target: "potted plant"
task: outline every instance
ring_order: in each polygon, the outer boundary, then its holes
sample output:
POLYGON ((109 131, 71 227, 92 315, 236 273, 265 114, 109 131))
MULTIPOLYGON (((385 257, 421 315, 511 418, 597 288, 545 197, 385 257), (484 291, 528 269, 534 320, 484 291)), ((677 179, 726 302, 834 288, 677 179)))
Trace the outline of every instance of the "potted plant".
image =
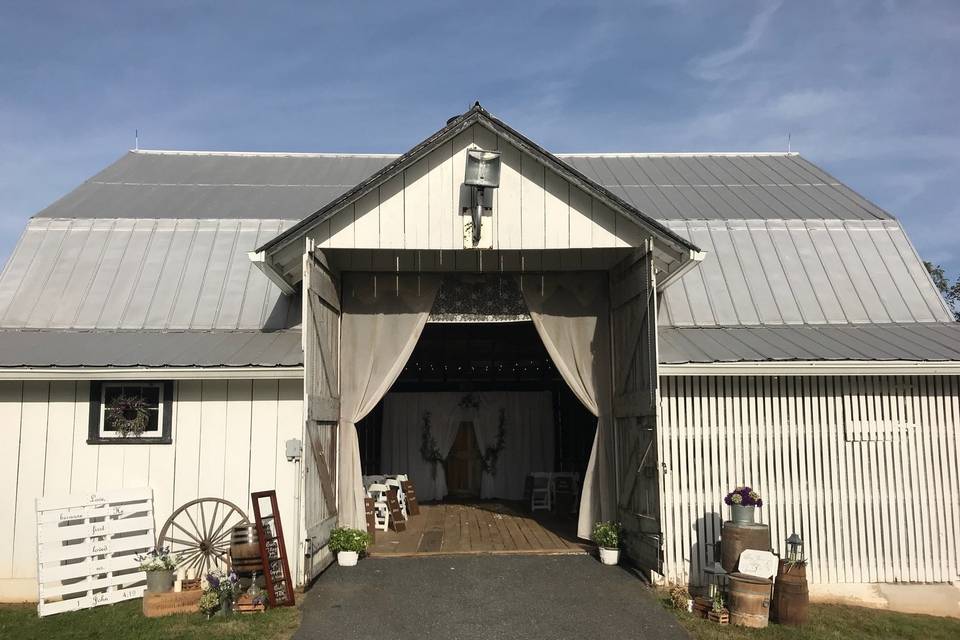
POLYGON ((334 528, 331 533, 329 543, 329 549, 337 554, 337 561, 339 566, 356 566, 360 554, 364 553, 370 541, 370 535, 365 531, 348 528, 334 528))
POLYGON ((617 565, 619 561, 621 524, 617 522, 609 522, 597 522, 594 527, 592 535, 593 541, 598 545, 601 562, 606 565, 617 565))
POLYGON ((755 521, 755 509, 763 506, 763 502, 758 492, 747 486, 739 486, 725 496, 724 502, 731 507, 731 513, 732 521, 737 524, 753 524, 755 521))
POLYGON ((140 563, 139 569, 146 572, 147 591, 154 593, 162 593, 172 591, 174 585, 177 557, 171 554, 168 548, 154 549, 134 557, 140 563))
POLYGON ((233 572, 226 574, 219 569, 215 569, 206 575, 203 585, 203 592, 198 604, 200 611, 209 618, 215 614, 219 616, 228 616, 232 614, 234 602, 242 591, 237 574, 233 572))

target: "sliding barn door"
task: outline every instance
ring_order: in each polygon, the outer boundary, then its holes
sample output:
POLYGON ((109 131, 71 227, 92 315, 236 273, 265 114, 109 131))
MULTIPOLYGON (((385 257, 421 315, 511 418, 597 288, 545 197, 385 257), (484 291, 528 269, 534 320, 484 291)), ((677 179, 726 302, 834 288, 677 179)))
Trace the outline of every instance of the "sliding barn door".
POLYGON ((659 481, 660 477, 656 435, 657 379, 656 289, 651 241, 645 248, 634 253, 610 271, 612 354, 614 395, 613 399, 615 424, 614 432, 618 479, 618 513, 624 528, 624 550, 634 563, 642 568, 660 573, 662 568, 662 538, 659 481))
POLYGON ((336 276, 329 268, 321 252, 308 248, 303 257, 303 321, 304 375, 306 410, 304 465, 304 505, 306 537, 305 554, 305 577, 308 582, 333 561, 327 546, 331 529, 335 526, 337 519, 337 440, 340 408, 339 397, 339 358, 340 304, 336 276))

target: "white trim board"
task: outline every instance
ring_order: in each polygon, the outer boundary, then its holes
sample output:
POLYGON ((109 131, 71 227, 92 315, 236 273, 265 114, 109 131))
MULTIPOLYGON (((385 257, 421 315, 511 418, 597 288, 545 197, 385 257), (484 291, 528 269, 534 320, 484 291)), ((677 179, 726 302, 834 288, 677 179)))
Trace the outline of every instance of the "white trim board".
POLYGON ((939 362, 919 361, 798 361, 714 363, 660 364, 658 370, 660 376, 732 376, 755 375, 759 376, 780 375, 827 376, 842 375, 960 375, 960 361, 943 361, 939 362))
POLYGON ((303 377, 303 366, 297 367, 28 367, 0 368, 0 380, 100 380, 104 379, 121 380, 161 379, 166 380, 191 380, 214 379, 222 380, 239 379, 297 379, 303 377))

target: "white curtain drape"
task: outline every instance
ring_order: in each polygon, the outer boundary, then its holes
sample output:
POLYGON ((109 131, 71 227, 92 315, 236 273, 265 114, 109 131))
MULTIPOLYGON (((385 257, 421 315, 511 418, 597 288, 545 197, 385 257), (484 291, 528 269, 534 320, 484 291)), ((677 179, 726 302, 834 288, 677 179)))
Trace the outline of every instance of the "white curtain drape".
POLYGON ((381 472, 387 474, 407 474, 415 484, 418 500, 423 502, 442 499, 447 493, 446 474, 442 463, 432 464, 422 458, 421 449, 425 413, 429 412, 431 425, 430 430, 438 450, 444 458, 448 455, 460 425, 458 403, 464 394, 388 393, 384 399, 381 444, 381 472))
POLYGON ((598 418, 596 433, 583 483, 577 534, 582 538, 589 538, 594 522, 616 519, 616 486, 614 454, 612 447, 612 392, 610 380, 611 364, 608 314, 609 300, 607 275, 599 273, 582 273, 547 274, 521 277, 521 288, 536 328, 551 358, 567 384, 583 405, 598 418))
POLYGON ((441 278, 431 275, 346 274, 343 281, 341 331, 341 364, 339 463, 339 525, 365 529, 364 491, 356 423, 369 413, 393 385, 417 343, 439 288, 441 278))
POLYGON ((386 473, 407 473, 416 484, 418 497, 422 501, 443 499, 447 494, 446 475, 442 464, 437 464, 435 478, 431 464, 424 460, 420 452, 423 432, 423 414, 429 411, 431 418, 431 432, 442 455, 448 454, 462 422, 472 422, 481 453, 496 442, 501 408, 504 412, 505 445, 497 460, 495 474, 481 474, 481 498, 522 499, 526 475, 532 471, 551 471, 554 463, 554 430, 552 400, 549 392, 498 392, 438 392, 390 393, 384 398, 381 459, 381 472, 386 473), (460 401, 468 394, 479 404, 479 409, 459 407, 460 401))

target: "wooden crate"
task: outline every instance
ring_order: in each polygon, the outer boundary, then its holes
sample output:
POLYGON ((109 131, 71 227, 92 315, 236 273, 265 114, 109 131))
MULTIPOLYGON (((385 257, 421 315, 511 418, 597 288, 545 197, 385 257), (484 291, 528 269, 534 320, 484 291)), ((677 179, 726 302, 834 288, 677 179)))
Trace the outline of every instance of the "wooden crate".
POLYGON ((706 619, 713 606, 713 601, 709 597, 694 597, 692 612, 695 615, 701 618, 706 619))
POLYGON ((266 607, 262 603, 258 604, 253 604, 251 596, 244 594, 239 596, 235 602, 233 608, 235 612, 244 613, 260 613, 265 611, 266 607))
POLYGON ((729 625, 729 613, 727 609, 723 609, 719 611, 709 610, 707 617, 708 619, 721 625, 729 625))
POLYGON ((202 590, 191 590, 178 592, 158 593, 144 592, 142 604, 143 616, 150 618, 178 614, 199 613, 199 601, 202 595, 202 590))

